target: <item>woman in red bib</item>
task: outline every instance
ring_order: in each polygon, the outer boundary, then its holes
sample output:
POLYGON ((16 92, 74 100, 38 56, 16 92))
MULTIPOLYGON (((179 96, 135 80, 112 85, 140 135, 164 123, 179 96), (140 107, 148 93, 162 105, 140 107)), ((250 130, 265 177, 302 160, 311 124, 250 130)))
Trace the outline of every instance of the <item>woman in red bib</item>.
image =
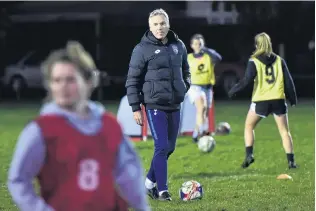
POLYGON ((50 102, 46 103, 41 110, 39 117, 25 127, 19 138, 10 168, 8 179, 8 187, 14 201, 21 210, 30 211, 43 210, 68 211, 72 210, 81 211, 127 211, 129 207, 139 210, 150 210, 143 185, 143 169, 137 155, 128 140, 124 137, 120 126, 112 115, 105 111, 101 105, 88 100, 93 89, 97 86, 98 78, 94 61, 78 42, 69 42, 66 48, 52 52, 42 66, 45 84, 48 89, 50 102), (32 184, 34 177, 39 180, 41 196, 37 196, 32 184))

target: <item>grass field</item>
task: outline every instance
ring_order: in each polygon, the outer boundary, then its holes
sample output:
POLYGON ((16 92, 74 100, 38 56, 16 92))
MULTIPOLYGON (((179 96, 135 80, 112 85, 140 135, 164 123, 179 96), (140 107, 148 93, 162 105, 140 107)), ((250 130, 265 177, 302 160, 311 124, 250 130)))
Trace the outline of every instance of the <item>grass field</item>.
MULTIPOLYGON (((226 121, 230 123, 232 128, 232 135, 215 137, 217 145, 214 151, 208 155, 200 153, 189 137, 178 139, 176 151, 169 160, 169 186, 173 198, 173 202, 165 202, 151 201, 152 209, 158 211, 179 210, 192 211, 196 210, 213 211, 220 211, 224 210, 233 211, 283 211, 287 210, 294 211, 314 211, 315 190, 314 188, 315 176, 314 170, 315 166, 314 158, 315 140, 314 101, 301 102, 298 107, 289 109, 289 117, 291 130, 295 145, 296 160, 300 167, 295 170, 287 170, 286 156, 283 150, 278 132, 272 116, 261 122, 256 131, 256 138, 255 153, 256 161, 249 169, 241 169, 240 165, 244 158, 243 127, 245 117, 248 107, 248 102, 229 102, 216 102, 216 121, 226 121), (178 189, 183 182, 192 179, 199 181, 204 186, 205 196, 202 201, 186 202, 180 201, 178 197, 178 189), (293 177, 293 181, 280 181, 275 178, 282 173, 287 173, 293 177)), ((33 105, 18 106, 8 105, 1 105, 0 110, 0 161, 1 165, 0 172, 0 211, 17 211, 11 200, 6 187, 6 180, 9 164, 18 134, 26 123, 34 117, 38 109, 33 105)), ((148 141, 136 144, 146 170, 149 166, 153 151, 153 141, 148 141)), ((115 112, 116 106, 105 106, 115 112)))

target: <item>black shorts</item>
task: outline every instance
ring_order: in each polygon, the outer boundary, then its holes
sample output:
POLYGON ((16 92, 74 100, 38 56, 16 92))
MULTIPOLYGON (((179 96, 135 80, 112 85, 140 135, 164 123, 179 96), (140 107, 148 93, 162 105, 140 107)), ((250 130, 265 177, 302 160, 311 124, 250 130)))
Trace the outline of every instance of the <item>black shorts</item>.
POLYGON ((266 117, 270 114, 272 113, 276 115, 282 115, 287 113, 287 105, 284 99, 281 99, 277 100, 271 100, 256 102, 252 102, 251 106, 250 108, 254 111, 255 111, 258 116, 262 117, 266 117))

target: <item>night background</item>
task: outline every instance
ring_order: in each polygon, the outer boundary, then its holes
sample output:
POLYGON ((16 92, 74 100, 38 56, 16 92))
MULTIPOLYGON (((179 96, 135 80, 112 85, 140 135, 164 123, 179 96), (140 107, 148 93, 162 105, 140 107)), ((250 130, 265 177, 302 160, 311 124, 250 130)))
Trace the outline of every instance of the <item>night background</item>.
MULTIPOLYGON (((31 54, 19 69, 31 66, 37 70, 40 63, 52 49, 63 47, 68 39, 79 40, 93 56, 100 70, 107 72, 108 77, 102 80, 103 88, 101 95, 103 100, 118 100, 125 95, 124 83, 132 50, 148 28, 148 15, 154 8, 164 8, 169 15, 171 27, 185 43, 189 52, 191 52, 189 42, 192 35, 199 32, 205 36, 207 46, 216 50, 223 56, 223 61, 216 67, 217 83, 215 90, 215 98, 225 98, 228 89, 243 76, 248 59, 254 49, 254 36, 260 32, 267 32, 272 39, 274 51, 285 58, 296 85, 298 97, 314 98, 314 80, 315 74, 314 61, 315 22, 314 15, 315 11, 314 2, 268 2, 118 2, 23 2, 9 3, 1 2, 1 12, 0 35, 1 45, 0 70, 1 76, 5 75, 5 70, 8 65, 17 65, 20 60, 27 55, 31 54)), ((23 89, 22 98, 31 99, 41 98, 46 94, 37 87, 33 89, 31 84, 27 89, 23 89)), ((14 81, 13 76, 6 79, 2 94, 2 99, 8 99, 15 95, 9 91, 14 81)), ((249 98, 251 91, 251 85, 239 96, 249 98)), ((27 86, 27 80, 22 77, 23 87, 27 86)))
MULTIPOLYGON (((185 44, 190 54, 190 37, 197 33, 203 34, 208 48, 215 49, 224 59, 215 68, 216 81, 214 103, 209 120, 218 126, 220 122, 228 123, 231 128, 230 134, 225 136, 215 134, 216 147, 212 153, 202 153, 192 141, 192 137, 180 132, 178 137, 175 151, 168 161, 169 189, 173 201, 167 204, 149 200, 153 211, 191 211, 195 210, 214 211, 315 211, 315 205, 315 38, 315 2, 256 1, 246 2, 237 1, 231 2, 226 1, 218 2, 214 1, 162 2, 155 1, 145 2, 13 2, 0 2, 0 176, 0 211, 18 211, 17 207, 8 191, 7 184, 9 167, 19 134, 28 123, 38 116, 46 94, 43 85, 39 66, 52 50, 64 47, 68 40, 77 40, 91 53, 102 73, 101 78, 102 85, 93 94, 92 99, 101 102, 106 110, 115 114, 125 134, 131 138, 146 171, 150 166, 154 148, 149 129, 146 130, 135 123, 131 107, 127 104, 125 84, 130 58, 133 49, 148 28, 148 16, 154 9, 163 8, 169 15, 171 28, 185 44), (249 169, 242 169, 241 164, 245 154, 244 139, 245 118, 250 107, 253 84, 251 84, 234 99, 228 99, 227 91, 244 76, 247 62, 254 49, 254 35, 265 32, 271 36, 274 52, 284 58, 295 83, 299 103, 294 108, 288 105, 290 129, 294 144, 295 158, 299 168, 289 170, 280 135, 272 115, 261 121, 256 129, 255 146, 256 161, 249 169), (202 184, 204 193, 203 199, 198 201, 184 202, 179 198, 179 189, 183 183, 194 179, 202 184), (287 174, 292 177, 292 181, 276 179, 279 174, 287 174), (132 132, 136 134, 139 142, 134 139, 132 132)), ((189 130, 193 131, 196 116, 194 105, 185 98, 181 111, 180 127, 183 128, 184 123, 193 125, 189 130)), ((28 200, 23 189, 21 199, 28 200)))

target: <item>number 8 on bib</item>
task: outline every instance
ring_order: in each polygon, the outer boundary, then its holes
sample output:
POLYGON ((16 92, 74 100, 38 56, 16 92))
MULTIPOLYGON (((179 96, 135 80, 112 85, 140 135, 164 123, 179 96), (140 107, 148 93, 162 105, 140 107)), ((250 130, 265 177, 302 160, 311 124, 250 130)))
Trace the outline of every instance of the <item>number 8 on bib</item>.
POLYGON ((97 189, 99 185, 99 162, 93 159, 83 159, 85 160, 81 160, 79 164, 78 181, 79 188, 85 191, 93 191, 97 189))

